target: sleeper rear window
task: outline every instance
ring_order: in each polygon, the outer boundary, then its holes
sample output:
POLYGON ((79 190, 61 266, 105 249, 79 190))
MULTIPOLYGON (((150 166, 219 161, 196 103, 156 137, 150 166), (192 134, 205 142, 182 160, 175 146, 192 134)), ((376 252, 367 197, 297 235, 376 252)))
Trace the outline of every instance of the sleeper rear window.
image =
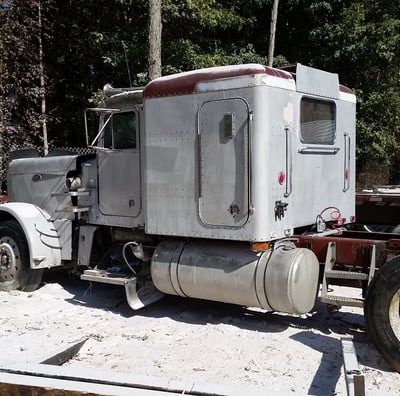
POLYGON ((336 129, 336 110, 334 102, 325 101, 311 98, 302 98, 301 103, 301 115, 300 119, 301 127, 301 142, 307 144, 322 144, 331 145, 335 143, 336 129))

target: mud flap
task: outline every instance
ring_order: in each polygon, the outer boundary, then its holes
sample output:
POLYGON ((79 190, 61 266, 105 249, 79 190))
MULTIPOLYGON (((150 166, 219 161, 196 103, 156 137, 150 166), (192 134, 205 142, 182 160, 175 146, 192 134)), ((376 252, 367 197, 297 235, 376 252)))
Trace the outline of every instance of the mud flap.
POLYGON ((157 290, 152 283, 146 285, 137 290, 137 282, 135 277, 125 283, 125 288, 127 301, 129 306, 134 310, 138 310, 148 305, 161 299, 165 295, 157 290))

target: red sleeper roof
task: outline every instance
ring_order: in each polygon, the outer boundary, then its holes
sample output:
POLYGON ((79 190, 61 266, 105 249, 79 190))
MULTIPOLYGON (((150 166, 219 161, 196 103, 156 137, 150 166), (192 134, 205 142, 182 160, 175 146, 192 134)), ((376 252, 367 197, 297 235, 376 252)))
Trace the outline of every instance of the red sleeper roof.
POLYGON ((144 90, 144 98, 168 96, 194 93, 197 84, 203 82, 216 80, 220 79, 263 74, 285 79, 294 79, 290 73, 280 70, 256 64, 247 64, 249 65, 226 66, 204 69, 196 70, 172 75, 159 78, 152 81, 148 84, 144 90))
MULTIPOLYGON (((189 94, 196 92, 196 85, 202 82, 213 81, 221 79, 262 74, 289 80, 295 78, 292 74, 285 71, 257 64, 226 66, 202 69, 185 72, 162 77, 151 81, 145 88, 143 94, 145 98, 149 98, 189 94)), ((340 84, 339 91, 347 93, 353 93, 352 90, 340 84)))

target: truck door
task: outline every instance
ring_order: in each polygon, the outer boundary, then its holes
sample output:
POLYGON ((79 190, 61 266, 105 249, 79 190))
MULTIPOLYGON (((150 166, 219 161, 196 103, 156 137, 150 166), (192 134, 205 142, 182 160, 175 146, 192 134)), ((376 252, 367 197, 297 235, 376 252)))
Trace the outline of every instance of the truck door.
POLYGON ((135 111, 125 112, 110 114, 105 117, 105 124, 102 141, 103 148, 98 148, 98 168, 99 210, 104 215, 128 217, 135 217, 139 215, 141 211, 140 186, 140 160, 138 136, 138 117, 135 111))
POLYGON ((212 226, 239 227, 247 223, 249 207, 248 146, 248 128, 249 110, 246 101, 241 98, 227 98, 229 99, 214 100, 206 102, 200 107, 198 122, 199 146, 199 215, 202 222, 207 225, 212 226))

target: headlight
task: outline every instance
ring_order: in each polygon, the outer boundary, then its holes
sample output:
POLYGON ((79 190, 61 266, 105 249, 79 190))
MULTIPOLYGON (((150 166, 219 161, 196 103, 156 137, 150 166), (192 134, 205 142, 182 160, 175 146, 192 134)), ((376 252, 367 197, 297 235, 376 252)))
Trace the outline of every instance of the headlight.
POLYGON ((66 179, 66 187, 67 187, 69 191, 76 191, 81 187, 82 183, 80 177, 72 177, 66 179))

